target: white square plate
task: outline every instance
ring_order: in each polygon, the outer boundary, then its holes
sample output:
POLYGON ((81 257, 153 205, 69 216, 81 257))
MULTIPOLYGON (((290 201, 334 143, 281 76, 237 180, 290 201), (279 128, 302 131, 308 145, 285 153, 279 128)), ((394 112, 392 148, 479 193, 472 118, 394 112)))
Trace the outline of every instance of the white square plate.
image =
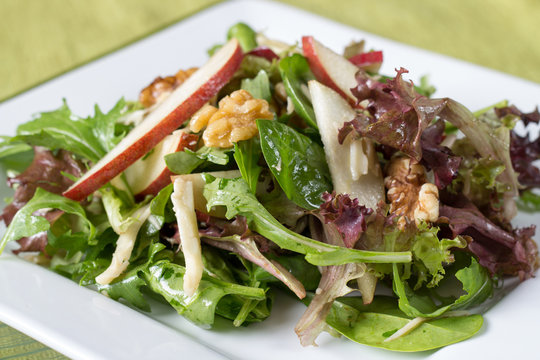
MULTIPOLYGON (((40 267, 21 260, 7 252, 0 257, 0 320, 24 332, 72 358, 81 359, 160 359, 197 357, 203 359, 296 359, 300 356, 311 360, 361 357, 367 359, 398 359, 411 358, 448 359, 482 357, 519 358, 538 353, 538 325, 540 318, 540 279, 536 278, 526 281, 504 298, 485 315, 485 324, 480 333, 470 340, 435 351, 414 354, 394 353, 356 344, 345 339, 335 339, 324 333, 318 338, 319 348, 301 348, 293 328, 305 308, 299 303, 285 296, 277 297, 271 317, 265 322, 238 329, 220 326, 213 330, 203 330, 186 321, 169 308, 156 303, 151 314, 142 314, 40 267)), ((436 95, 452 97, 474 110, 487 106, 505 98, 525 111, 530 111, 540 100, 540 85, 477 66, 384 39, 281 4, 261 1, 230 1, 210 8, 141 41, 50 81, 0 105, 0 134, 13 135, 17 125, 30 119, 33 113, 58 108, 65 97, 75 114, 85 116, 93 112, 93 104, 98 103, 102 109, 108 109, 121 97, 136 99, 139 90, 159 75, 174 74, 178 69, 201 65, 207 59, 206 50, 213 45, 224 41, 227 28, 238 21, 244 21, 257 30, 264 30, 269 37, 291 42, 299 41, 302 35, 313 35, 323 43, 339 51, 353 39, 366 39, 369 47, 384 50, 385 59, 381 73, 394 74, 394 68, 402 66, 410 70, 410 78, 414 80, 427 73, 438 90, 436 95)), ((516 225, 540 224, 538 215, 519 215, 516 225)))

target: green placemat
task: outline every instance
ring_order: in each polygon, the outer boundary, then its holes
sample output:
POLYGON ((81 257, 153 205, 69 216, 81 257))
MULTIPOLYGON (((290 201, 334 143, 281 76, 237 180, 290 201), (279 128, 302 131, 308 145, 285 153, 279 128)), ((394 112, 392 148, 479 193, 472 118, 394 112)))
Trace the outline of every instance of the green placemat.
MULTIPOLYGON (((162 0, 154 2, 142 0, 95 0, 91 1, 59 0, 0 0, 0 14, 4 14, 0 26, 0 99, 6 99, 40 83, 126 45, 215 3, 220 0, 162 0)), ((376 34, 496 69, 540 83, 540 46, 536 37, 540 32, 540 2, 531 0, 493 0, 481 1, 459 0, 444 1, 422 0, 383 0, 379 1, 357 0, 282 0, 282 1, 376 34)), ((60 359, 62 356, 28 337, 0 323, 0 359, 60 359)))

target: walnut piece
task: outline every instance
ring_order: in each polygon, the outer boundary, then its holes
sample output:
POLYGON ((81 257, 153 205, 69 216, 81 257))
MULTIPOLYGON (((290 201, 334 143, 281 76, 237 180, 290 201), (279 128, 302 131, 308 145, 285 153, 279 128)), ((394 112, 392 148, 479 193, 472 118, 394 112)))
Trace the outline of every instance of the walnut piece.
MULTIPOLYGON (((235 142, 250 139, 259 133, 256 125, 255 120, 260 119, 273 119, 273 114, 269 109, 269 105, 267 101, 253 98, 250 93, 244 90, 237 90, 220 100, 219 104, 219 108, 208 120, 206 129, 203 134, 203 140, 206 146, 224 148, 231 148, 235 142)), ((197 122, 197 126, 202 126, 202 120, 197 122)))
POLYGON ((187 70, 179 70, 174 76, 158 77, 149 85, 142 90, 139 96, 139 101, 143 106, 147 108, 161 101, 195 72, 198 68, 191 68, 187 70))
POLYGON ((439 196, 437 187, 433 184, 427 182, 425 168, 419 164, 411 164, 410 159, 406 157, 396 157, 390 161, 387 171, 387 176, 384 181, 387 189, 387 197, 391 204, 390 212, 399 216, 398 225, 402 229, 406 226, 407 222, 413 220, 418 226, 421 221, 434 222, 439 218, 439 196))

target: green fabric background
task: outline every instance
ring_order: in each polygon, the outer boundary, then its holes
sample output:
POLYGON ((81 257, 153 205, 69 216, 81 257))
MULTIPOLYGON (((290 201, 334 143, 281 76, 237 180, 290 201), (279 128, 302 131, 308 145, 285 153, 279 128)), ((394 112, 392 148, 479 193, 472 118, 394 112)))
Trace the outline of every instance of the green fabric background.
MULTIPOLYGON (((139 39, 220 1, 216 0, 163 0, 157 1, 135 0, 97 0, 87 1, 65 0, 0 0, 0 96, 0 100, 7 99, 40 83, 139 39)), ((540 34, 540 1, 534 0, 450 0, 446 1, 426 0, 281 0, 286 3, 303 8, 349 25, 402 42, 448 55, 535 81, 540 83, 540 44, 538 38, 540 34)), ((5 325, 0 323, 0 359, 61 359, 61 355, 5 325)))

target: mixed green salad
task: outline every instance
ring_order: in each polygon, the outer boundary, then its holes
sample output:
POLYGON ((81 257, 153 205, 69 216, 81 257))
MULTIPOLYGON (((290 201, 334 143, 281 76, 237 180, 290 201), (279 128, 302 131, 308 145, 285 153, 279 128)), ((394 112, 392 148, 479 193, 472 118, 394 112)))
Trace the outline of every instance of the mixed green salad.
MULTIPOLYGON (((538 110, 526 114, 504 101, 473 113, 451 98, 430 98, 435 90, 424 78, 416 85, 404 79, 407 69, 397 69, 395 74, 378 74, 384 53, 366 49, 364 42, 354 42, 339 55, 309 36, 302 38, 302 46, 269 39, 242 23, 231 26, 226 39, 241 47, 242 57, 230 75, 203 106, 193 110, 173 133, 164 134, 161 142, 80 202, 67 195, 80 178, 139 126, 203 69, 181 70, 175 76, 159 77, 141 92, 138 102, 120 99, 108 113, 96 106, 94 116, 78 117, 71 112, 66 101, 56 110, 42 113, 18 127, 16 135, 1 138, 0 159, 14 193, 1 215, 8 228, 0 242, 0 253, 8 242, 19 242, 16 252, 62 275, 142 311, 151 311, 147 298, 165 302, 190 321, 202 327, 211 327, 219 316, 239 327, 269 318, 275 293, 284 292, 307 305, 294 330, 303 346, 312 345, 322 330, 367 345, 398 351, 423 351, 470 339, 483 325, 482 313, 489 307, 490 299, 507 277, 532 278, 538 266, 538 248, 532 238, 536 227, 516 228, 510 223, 518 208, 531 212, 540 210, 540 169, 534 164, 540 157, 539 133, 521 136, 513 130, 518 121, 531 130, 540 119, 538 110)), ((208 50, 211 56, 224 46, 220 44, 208 50)))

